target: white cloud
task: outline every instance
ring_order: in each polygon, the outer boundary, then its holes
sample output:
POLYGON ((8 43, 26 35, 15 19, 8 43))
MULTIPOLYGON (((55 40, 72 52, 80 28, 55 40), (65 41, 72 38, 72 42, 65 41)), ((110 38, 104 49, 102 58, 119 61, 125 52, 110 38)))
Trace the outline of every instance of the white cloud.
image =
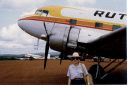
MULTIPOLYGON (((21 29, 17 24, 18 23, 14 23, 14 24, 9 25, 5 27, 0 28, 0 50, 2 49, 6 49, 2 51, 4 52, 2 53, 6 52, 6 51, 10 53, 12 52, 13 53, 23 53, 24 51, 24 54, 26 50, 30 52, 33 51, 33 52, 37 51, 33 49, 38 47, 34 47, 35 44, 37 44, 37 38, 31 36, 22 30, 21 29), (21 49, 23 49, 23 51, 21 52, 20 48, 21 49), (10 51, 8 51, 6 50, 10 49, 10 51), (20 50, 17 50, 18 49, 20 50)), ((40 40, 39 44, 39 48, 38 46, 39 50, 36 52, 42 51, 40 52, 44 52, 45 46, 45 41, 40 40)), ((31 10, 33 11, 23 12, 20 16, 20 17, 32 14, 35 12, 35 9, 31 10)))
POLYGON ((33 10, 25 12, 22 13, 20 17, 28 16, 34 14, 37 9, 33 9, 33 10))
POLYGON ((14 24, 10 25, 8 27, 4 27, 0 29, 0 42, 1 40, 0 44, 1 46, 0 47, 13 48, 23 48, 28 45, 33 45, 33 43, 35 40, 35 38, 22 31, 18 26, 17 24, 14 24), (3 43, 3 47, 2 45, 3 43))
POLYGON ((15 48, 21 48, 25 47, 21 44, 9 42, 2 41, 4 42, 0 42, 0 48, 5 48, 7 49, 12 48, 10 49, 15 48))
POLYGON ((11 7, 14 8, 18 8, 21 7, 19 8, 24 7, 25 8, 27 6, 31 6, 35 5, 33 6, 44 3, 46 0, 0 0, 0 6, 5 7, 9 7, 7 8, 11 7))
POLYGON ((96 0, 67 0, 67 1, 70 6, 78 6, 79 5, 80 6, 86 4, 95 4, 96 0))
POLYGON ((32 53, 37 52, 44 52, 45 50, 45 44, 46 42, 42 40, 40 40, 39 45, 38 47, 34 46, 35 45, 37 44, 37 38, 31 36, 25 32, 21 30, 17 24, 17 23, 13 24, 12 24, 6 27, 0 28, 0 50, 2 50, 0 53, 1 55, 1 53, 4 54, 4 52, 8 53, 12 53, 16 54, 19 53, 34 52, 32 53), (35 49, 39 48, 38 49, 38 50, 35 49))

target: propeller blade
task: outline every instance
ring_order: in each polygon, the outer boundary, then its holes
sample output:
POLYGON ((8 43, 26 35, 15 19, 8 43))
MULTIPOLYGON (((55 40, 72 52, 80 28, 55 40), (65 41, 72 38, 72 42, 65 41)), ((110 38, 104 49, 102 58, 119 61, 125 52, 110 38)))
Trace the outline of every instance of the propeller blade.
POLYGON ((64 55, 63 51, 60 55, 60 65, 61 65, 64 55))
MULTIPOLYGON (((47 35, 47 40, 45 48, 45 55, 44 66, 44 70, 46 68, 47 60, 49 49, 49 36, 48 31, 47 31, 45 22, 43 23, 45 30, 45 31, 47 35)), ((46 14, 46 18, 49 12, 48 10, 44 10, 42 11, 46 14)))
POLYGON ((45 55, 44 66, 44 70, 46 68, 47 60, 49 49, 49 37, 48 35, 46 44, 45 49, 45 55))
POLYGON ((63 52, 62 51, 59 57, 61 58, 60 61, 60 66, 61 64, 63 59, 66 58, 67 58, 67 54, 63 52))
POLYGON ((63 58, 61 58, 60 61, 60 65, 61 65, 63 58))

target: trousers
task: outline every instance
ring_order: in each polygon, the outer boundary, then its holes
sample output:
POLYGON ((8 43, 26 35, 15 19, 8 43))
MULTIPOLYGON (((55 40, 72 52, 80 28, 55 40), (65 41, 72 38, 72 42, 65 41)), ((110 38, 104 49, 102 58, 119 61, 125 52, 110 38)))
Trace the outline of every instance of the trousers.
POLYGON ((75 79, 71 80, 71 85, 86 85, 85 80, 82 78, 78 79, 75 79))

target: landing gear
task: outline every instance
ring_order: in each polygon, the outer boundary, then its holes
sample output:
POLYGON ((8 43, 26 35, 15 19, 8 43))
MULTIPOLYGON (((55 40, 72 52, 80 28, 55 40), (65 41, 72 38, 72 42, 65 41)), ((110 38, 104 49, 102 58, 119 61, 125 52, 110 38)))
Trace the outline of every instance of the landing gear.
POLYGON ((110 62, 110 60, 106 66, 103 67, 99 64, 100 62, 97 62, 98 63, 91 66, 88 72, 92 75, 93 80, 94 84, 102 84, 103 83, 106 82, 106 78, 108 80, 107 78, 109 78, 110 75, 109 74, 111 74, 116 68, 119 67, 122 63, 125 62, 125 59, 122 59, 122 61, 119 62, 120 61, 116 62, 117 59, 113 59, 113 61, 110 62), (116 62, 114 65, 112 65, 114 62, 116 62), (109 70, 106 71, 107 68, 109 68, 109 70), (109 68, 111 66, 111 68, 109 68), (105 72, 106 71, 106 72, 105 72))
POLYGON ((93 81, 95 84, 100 83, 101 83, 101 78, 105 73, 105 72, 103 68, 104 67, 100 67, 102 66, 98 64, 95 64, 91 66, 88 72, 92 75, 93 81))
POLYGON ((93 80, 95 84, 101 83, 101 78, 105 73, 104 68, 100 65, 101 59, 101 57, 97 57, 97 64, 95 64, 90 67, 89 72, 92 76, 93 80))

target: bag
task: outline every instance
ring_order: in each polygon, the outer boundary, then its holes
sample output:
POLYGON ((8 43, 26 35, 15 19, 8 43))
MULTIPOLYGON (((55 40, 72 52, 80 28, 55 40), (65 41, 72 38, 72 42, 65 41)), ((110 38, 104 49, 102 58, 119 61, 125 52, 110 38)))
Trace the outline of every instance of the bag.
MULTIPOLYGON (((94 85, 93 80, 91 74, 87 74, 89 75, 83 80, 85 80, 87 84, 88 85, 89 82, 91 84, 89 85, 94 85), (88 77, 88 80, 90 81, 87 81, 87 77, 88 77)), ((84 69, 82 64, 80 64, 82 68, 83 73, 84 71, 84 69)), ((83 79, 84 77, 84 72, 83 74, 83 79)))

